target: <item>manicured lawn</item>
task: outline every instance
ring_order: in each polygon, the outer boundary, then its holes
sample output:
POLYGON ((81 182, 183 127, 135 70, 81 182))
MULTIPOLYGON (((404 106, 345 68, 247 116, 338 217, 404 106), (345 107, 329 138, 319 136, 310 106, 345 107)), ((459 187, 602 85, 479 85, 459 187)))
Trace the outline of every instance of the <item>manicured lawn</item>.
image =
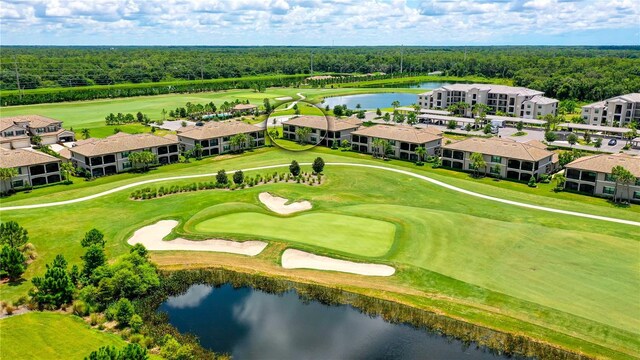
POLYGON ((31 312, 26 314, 14 316, 0 320, 0 358, 17 360, 22 359, 82 359, 101 346, 113 346, 120 347, 126 344, 119 335, 113 334, 92 329, 82 319, 69 315, 54 313, 31 312))
POLYGON ((312 213, 283 218, 252 212, 241 212, 216 217, 204 221, 194 226, 195 230, 204 234, 243 235, 251 237, 270 238, 295 243, 301 243, 365 257, 383 256, 390 248, 394 239, 395 227, 392 223, 359 217, 325 213, 312 213))
MULTIPOLYGON (((119 128, 124 132, 134 133, 141 132, 149 132, 151 128, 138 124, 105 126, 105 117, 111 113, 130 113, 135 114, 139 111, 147 115, 153 120, 158 120, 162 118, 161 112, 163 108, 167 111, 184 106, 187 102, 204 104, 213 101, 218 107, 225 101, 231 102, 237 99, 248 100, 253 104, 262 106, 264 98, 269 98, 273 105, 277 102, 276 98, 290 96, 295 100, 300 98, 295 94, 299 92, 307 96, 309 101, 320 101, 322 97, 329 96, 362 93, 386 92, 394 89, 308 89, 281 88, 269 88, 266 92, 260 93, 249 90, 235 90, 186 94, 173 94, 75 102, 56 103, 6 107, 2 107, 1 117, 30 114, 37 114, 61 120, 65 128, 75 130, 79 138, 80 129, 89 128, 92 137, 103 137, 113 134, 115 128, 119 128)), ((313 112, 312 108, 300 104, 301 112, 305 114, 313 112)), ((294 109, 277 114, 279 115, 294 114, 294 109)), ((417 92, 413 89, 396 89, 396 91, 417 92)))
MULTIPOLYGON (((408 176, 372 169, 326 165, 324 185, 318 186, 278 183, 232 191, 213 190, 179 194, 146 201, 129 201, 130 190, 115 193, 89 201, 62 206, 0 213, 3 221, 14 220, 26 227, 39 255, 24 276, 29 279, 44 272, 44 265, 62 252, 71 264, 79 264, 82 249, 79 243, 84 233, 94 227, 104 232, 107 240, 107 255, 111 258, 128 250, 126 241, 134 230, 162 219, 177 219, 180 224, 173 235, 197 238, 227 234, 230 238, 266 240, 272 244, 257 258, 230 257, 229 264, 242 263, 248 266, 277 266, 280 252, 268 249, 292 246, 320 254, 355 260, 387 263, 397 268, 397 274, 388 278, 366 279, 359 289, 384 288, 394 289, 404 301, 496 328, 525 334, 597 355, 619 358, 636 354, 640 344, 640 260, 640 234, 635 227, 522 208, 468 196, 408 176), (292 200, 306 199, 313 203, 313 210, 284 218, 273 214, 258 202, 258 193, 267 191, 292 200), (383 238, 372 233, 391 228, 396 231, 383 238)), ((485 194, 544 206, 635 220, 640 218, 638 207, 617 208, 605 200, 573 194, 551 192, 552 185, 543 184, 534 190, 521 183, 470 178, 468 174, 398 161, 381 162, 366 155, 320 148, 298 153, 271 148, 258 150, 241 156, 221 157, 162 167, 147 174, 124 174, 87 182, 78 179, 73 185, 46 188, 2 200, 2 206, 55 201, 85 196, 139 180, 191 174, 211 174, 220 169, 231 170, 282 163, 281 173, 291 161, 309 162, 321 155, 326 162, 368 163, 410 170, 459 187, 485 194)), ((30 285, 27 281, 19 286, 0 286, 2 300, 13 300, 27 292, 30 285)), ((214 255, 171 253, 156 256, 183 256, 175 267, 214 255)), ((343 287, 345 282, 360 278, 342 274, 332 275, 330 283, 343 287)), ((199 180, 171 180, 149 186, 191 183, 199 180)), ((288 275, 314 278, 314 272, 289 271, 288 275)), ((209 265, 205 260, 198 260, 201 267, 209 265)), ((212 175, 201 180, 211 181, 212 175)))

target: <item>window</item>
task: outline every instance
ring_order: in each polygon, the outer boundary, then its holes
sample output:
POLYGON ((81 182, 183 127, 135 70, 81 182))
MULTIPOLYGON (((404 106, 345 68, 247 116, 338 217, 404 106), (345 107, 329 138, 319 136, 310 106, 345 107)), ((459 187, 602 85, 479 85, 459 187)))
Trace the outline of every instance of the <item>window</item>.
POLYGON ((633 198, 636 199, 640 199, 640 191, 635 191, 633 194, 633 198))
POLYGON ((124 158, 128 158, 128 156, 129 156, 131 152, 129 151, 124 151, 126 152, 121 152, 121 157, 124 158))
POLYGON ((18 136, 21 135, 25 135, 25 130, 18 130, 14 133, 18 136))
POLYGON ((498 156, 491 156, 491 162, 496 163, 501 163, 502 159, 502 157, 498 156))
POLYGON ((132 167, 131 163, 127 161, 128 162, 124 162, 122 166, 123 166, 123 169, 130 169, 132 167))
MULTIPOLYGON (((16 180, 12 182, 12 186, 15 187, 23 187, 24 185, 24 180, 16 180)), ((636 193, 638 193, 637 191, 636 193)), ((635 194, 634 195, 635 197, 635 194)))
POLYGON ((230 151, 230 146, 228 145, 224 145, 223 147, 223 151, 230 151))
POLYGON ((613 176, 614 175, 606 173, 608 174, 605 174, 605 181, 613 182, 615 181, 613 176))
POLYGON ((603 189, 603 194, 612 195, 615 193, 615 189, 614 187, 604 186, 603 189))

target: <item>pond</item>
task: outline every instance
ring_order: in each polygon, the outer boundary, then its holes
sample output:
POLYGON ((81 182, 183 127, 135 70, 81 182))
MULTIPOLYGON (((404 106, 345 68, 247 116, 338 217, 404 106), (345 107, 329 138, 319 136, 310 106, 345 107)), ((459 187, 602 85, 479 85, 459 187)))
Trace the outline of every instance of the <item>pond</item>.
POLYGON ((397 100, 403 106, 414 104, 417 102, 417 94, 396 92, 389 93, 385 93, 365 94, 342 96, 329 97, 325 98, 323 103, 318 106, 323 107, 328 106, 332 108, 337 105, 346 105, 350 109, 356 109, 357 104, 360 104, 362 109, 391 108, 391 103, 397 100))
POLYGON ((328 306, 315 301, 307 302, 300 299, 293 290, 280 295, 270 294, 249 288, 234 289, 230 284, 217 288, 206 285, 192 285, 185 294, 171 297, 161 305, 159 310, 168 313, 172 325, 182 332, 188 332, 198 336, 203 347, 221 353, 229 353, 236 359, 455 359, 481 360, 507 357, 495 355, 472 346, 466 349, 460 341, 454 341, 405 325, 387 323, 379 317, 371 317, 350 306, 328 306))

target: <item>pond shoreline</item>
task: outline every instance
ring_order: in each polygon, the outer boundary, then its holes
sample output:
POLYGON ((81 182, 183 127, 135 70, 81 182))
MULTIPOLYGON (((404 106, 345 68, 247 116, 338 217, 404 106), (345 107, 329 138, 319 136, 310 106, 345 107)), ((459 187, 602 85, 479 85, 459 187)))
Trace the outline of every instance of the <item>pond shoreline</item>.
MULTIPOLYGON (((202 284, 218 287, 228 283, 235 288, 248 287, 272 294, 281 294, 294 289, 301 299, 314 300, 326 305, 348 305, 370 316, 381 316, 385 321, 395 324, 404 324, 436 334, 461 341, 468 346, 474 343, 498 355, 532 357, 543 359, 589 359, 589 357, 542 342, 523 335, 504 332, 396 302, 373 297, 334 287, 293 281, 285 278, 261 274, 238 272, 221 268, 183 270, 171 271, 161 270, 161 288, 148 298, 141 300, 140 306, 143 310, 143 318, 154 326, 161 327, 173 334, 177 333, 193 341, 194 336, 187 334, 181 334, 169 323, 166 314, 160 314, 156 311, 168 297, 183 294, 191 285, 202 284)), ((201 346, 196 340, 197 346, 201 346)))

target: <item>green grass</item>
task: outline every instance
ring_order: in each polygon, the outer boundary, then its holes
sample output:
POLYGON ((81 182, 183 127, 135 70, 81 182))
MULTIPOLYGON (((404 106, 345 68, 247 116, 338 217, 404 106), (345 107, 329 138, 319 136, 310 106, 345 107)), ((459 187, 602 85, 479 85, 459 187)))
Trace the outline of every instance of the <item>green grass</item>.
MULTIPOLYGON (((269 98, 272 104, 277 102, 276 98, 289 96, 295 99, 300 98, 295 94, 299 92, 308 97, 307 101, 318 102, 325 96, 332 96, 362 93, 387 92, 394 89, 308 89, 286 88, 269 88, 266 92, 260 93, 249 90, 234 90, 188 94, 173 94, 87 101, 55 103, 4 107, 0 107, 0 116, 4 117, 17 115, 36 114, 50 117, 61 120, 65 128, 75 130, 79 139, 81 129, 88 128, 92 137, 104 137, 113 134, 115 128, 119 128, 124 132, 132 133, 149 132, 151 128, 138 124, 116 125, 109 126, 105 125, 105 117, 111 113, 130 113, 134 114, 139 111, 147 115, 153 120, 162 120, 161 109, 168 111, 183 106, 188 102, 195 103, 207 103, 213 101, 218 107, 225 101, 231 102, 237 99, 248 100, 253 104, 262 105, 265 98, 269 98)), ((301 114, 316 114, 317 110, 300 103, 301 114)), ((277 115, 293 114, 295 110, 280 111, 277 115)), ((396 89, 397 91, 410 92, 416 93, 415 89, 396 89)))
POLYGON ((81 319, 74 316, 56 313, 31 312, 26 314, 14 316, 0 320, 0 357, 4 359, 82 359, 102 346, 113 346, 120 347, 126 344, 119 335, 113 334, 92 329, 81 319))
MULTIPOLYGON (((284 218, 253 212, 240 212, 218 216, 201 222, 194 226, 195 231, 204 234, 233 236, 242 235, 253 239, 259 234, 260 238, 279 240, 295 243, 307 244, 341 252, 366 257, 375 257, 384 255, 390 248, 394 240, 395 226, 387 222, 360 217, 328 213, 313 213, 284 218)), ((222 206, 225 212, 229 211, 226 206, 222 206)))
MULTIPOLYGON (((406 295, 405 301, 416 306, 428 306, 447 314, 495 328, 529 335, 573 349, 604 357, 627 358, 637 354, 640 347, 640 276, 639 272, 640 234, 635 227, 522 208, 467 196, 411 177, 378 170, 326 165, 324 185, 318 186, 279 183, 233 191, 214 190, 180 194, 147 201, 131 201, 128 197, 132 189, 84 202, 57 207, 0 213, 3 221, 14 220, 26 227, 39 255, 26 272, 25 279, 44 273, 44 266, 58 253, 63 253, 71 264, 79 264, 82 249, 79 243, 84 233, 94 227, 104 232, 107 239, 107 254, 111 258, 128 250, 126 240, 136 229, 163 219, 175 219, 181 222, 173 235, 202 239, 226 233, 231 238, 264 240, 321 254, 358 261, 386 263, 399 269, 393 277, 374 280, 379 284, 418 291, 429 296, 406 295), (268 191, 291 200, 306 199, 315 207, 307 212, 282 218, 268 211, 258 200, 258 193, 268 191), (393 242, 365 233, 381 224, 394 227, 393 242)), ((533 190, 525 184, 489 179, 472 179, 468 174, 398 161, 381 162, 366 155, 320 148, 296 153, 271 148, 257 150, 241 156, 210 158, 190 163, 165 166, 144 174, 123 174, 87 182, 77 179, 73 185, 44 188, 2 199, 3 206, 56 201, 80 197, 136 181, 178 175, 212 173, 222 168, 228 170, 276 164, 288 164, 293 159, 307 163, 320 155, 327 162, 350 162, 376 164, 409 170, 479 193, 555 208, 636 220, 640 218, 640 207, 618 208, 606 200, 569 193, 553 193, 553 184, 542 184, 533 190)), ((0 285, 2 300, 13 300, 27 292, 31 284, 27 281, 16 286, 0 285)), ((267 254, 246 261, 268 261, 275 264, 279 259, 267 254)), ((152 186, 189 183, 194 180, 166 181, 152 186)))

